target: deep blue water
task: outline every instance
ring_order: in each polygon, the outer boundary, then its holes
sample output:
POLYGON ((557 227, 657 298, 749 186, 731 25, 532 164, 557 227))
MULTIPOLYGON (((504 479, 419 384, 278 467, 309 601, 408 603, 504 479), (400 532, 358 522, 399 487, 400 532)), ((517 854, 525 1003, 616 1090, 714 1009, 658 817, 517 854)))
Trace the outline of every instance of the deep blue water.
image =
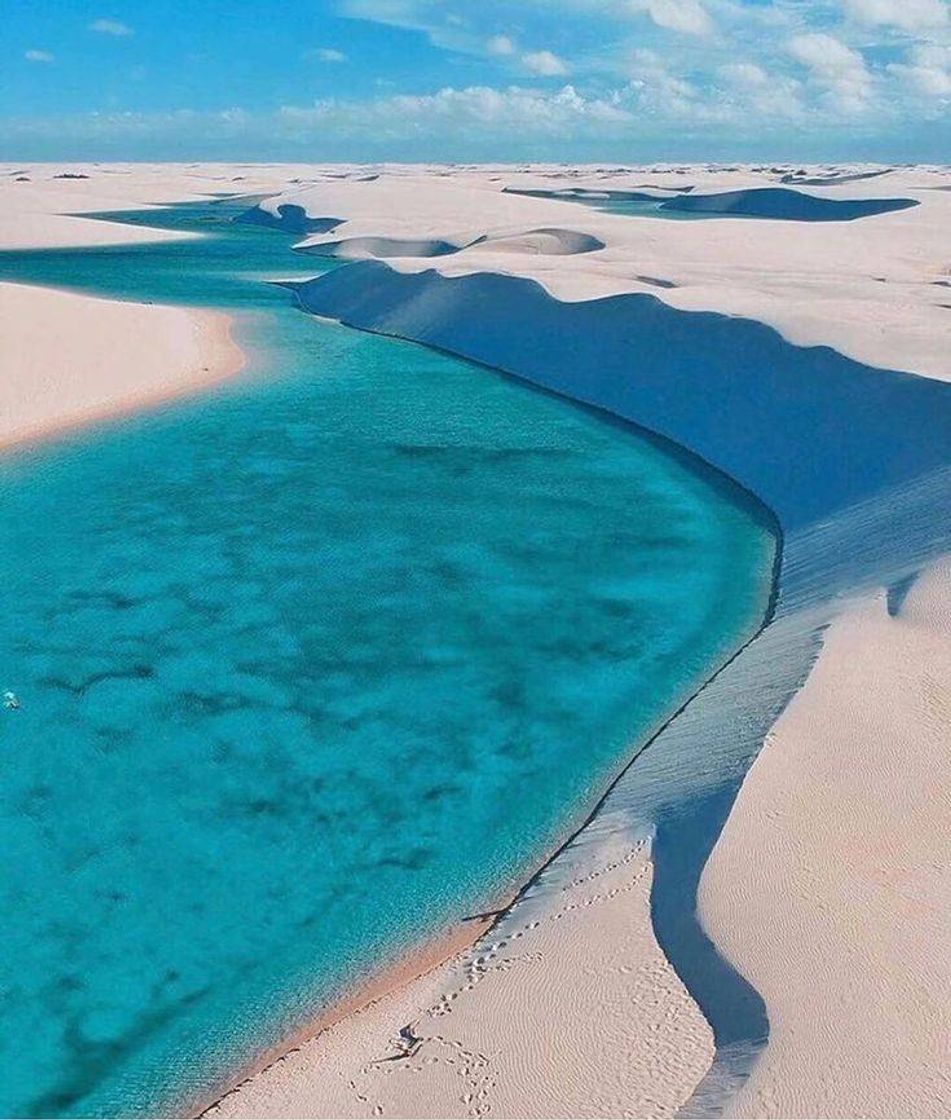
POLYGON ((255 1054, 314 1013, 346 984, 452 920, 491 907, 578 823, 634 749, 758 626, 768 599, 774 541, 763 513, 720 477, 626 427, 461 360, 308 318, 269 277, 312 276, 327 264, 293 257, 286 234, 231 222, 235 209, 210 203, 123 216, 123 220, 207 232, 202 240, 126 248, 0 254, 0 276, 132 298, 222 307, 238 313, 238 339, 252 357, 247 371, 223 387, 131 419, 101 425, 0 458, 1 686, 19 694, 21 709, 2 712, 3 931, 0 935, 0 1115, 150 1115, 211 1094, 255 1054))

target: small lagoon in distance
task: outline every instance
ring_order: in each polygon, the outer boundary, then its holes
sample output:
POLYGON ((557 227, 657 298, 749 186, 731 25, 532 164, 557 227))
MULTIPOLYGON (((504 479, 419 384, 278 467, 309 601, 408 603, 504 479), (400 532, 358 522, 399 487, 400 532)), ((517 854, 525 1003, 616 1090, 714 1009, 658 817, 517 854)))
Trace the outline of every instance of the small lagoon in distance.
POLYGON ((698 220, 736 218, 815 222, 856 220, 907 209, 920 204, 913 198, 828 198, 782 186, 770 186, 696 194, 689 188, 666 195, 654 195, 636 190, 597 190, 581 188, 556 190, 506 188, 505 192, 553 200, 576 202, 607 213, 678 220, 698 220))
POLYGON ((200 240, 118 248, 0 253, 0 277, 123 298, 216 307, 238 313, 237 339, 250 355, 249 368, 227 384, 177 403, 0 455, 0 570, 5 586, 0 687, 15 690, 23 707, 2 713, 3 929, 0 951, 0 1114, 14 1116, 149 1116, 211 1097, 248 1063, 363 975, 458 918, 497 905, 584 817, 631 754, 760 624, 769 598, 775 542, 766 512, 717 473, 628 427, 462 360, 309 318, 268 277, 312 276, 334 264, 290 253, 291 235, 233 222, 238 206, 209 202, 120 215, 122 221, 208 233, 200 240))

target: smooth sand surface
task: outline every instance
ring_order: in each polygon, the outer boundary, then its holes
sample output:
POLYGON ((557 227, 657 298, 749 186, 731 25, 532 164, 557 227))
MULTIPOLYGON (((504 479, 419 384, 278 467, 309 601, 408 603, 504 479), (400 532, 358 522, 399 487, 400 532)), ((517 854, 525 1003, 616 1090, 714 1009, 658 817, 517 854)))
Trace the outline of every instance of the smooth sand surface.
POLYGON ((920 204, 910 209, 855 221, 809 222, 723 217, 689 220, 609 214, 581 203, 500 193, 504 187, 554 189, 576 187, 629 190, 660 181, 696 187, 697 192, 776 186, 776 177, 743 169, 727 172, 690 166, 680 175, 627 170, 604 175, 485 169, 437 179, 412 169, 365 182, 327 180, 271 198, 263 205, 272 211, 285 202, 301 206, 313 217, 334 216, 345 220, 330 233, 310 235, 302 244, 312 246, 354 238, 433 239, 468 246, 457 253, 432 259, 387 256, 390 265, 406 272, 434 268, 447 277, 489 272, 533 278, 561 301, 585 300, 630 292, 647 292, 679 309, 719 311, 768 323, 796 345, 827 345, 868 364, 951 380, 951 347, 947 346, 951 269, 951 193, 936 188, 951 182, 951 173, 915 168, 901 169, 875 179, 803 189, 829 199, 908 197, 920 204), (584 253, 539 252, 528 232, 541 227, 566 231, 563 242, 584 234, 605 243, 604 250, 584 253))
POLYGON ((37 287, 0 283, 0 445, 43 437, 54 431, 131 410, 189 392, 238 372, 245 358, 230 337, 227 316, 163 306, 112 301, 37 287))
POLYGON ((888 613, 885 591, 860 599, 832 624, 814 671, 774 728, 748 775, 704 873, 699 897, 704 924, 721 949, 764 996, 770 1015, 771 1038, 749 1081, 732 1102, 728 1114, 743 1117, 946 1117, 951 1107, 951 960, 948 919, 951 912, 951 562, 929 569, 914 583, 894 617, 888 613))
POLYGON ((220 1117, 536 1117, 673 1116, 708 1068, 714 1051, 711 1031, 654 940, 649 915, 652 870, 647 843, 625 843, 618 836, 588 872, 556 894, 520 903, 470 951, 326 1030, 227 1096, 205 1115, 220 1117), (409 1042, 399 1039, 405 1026, 409 1042))

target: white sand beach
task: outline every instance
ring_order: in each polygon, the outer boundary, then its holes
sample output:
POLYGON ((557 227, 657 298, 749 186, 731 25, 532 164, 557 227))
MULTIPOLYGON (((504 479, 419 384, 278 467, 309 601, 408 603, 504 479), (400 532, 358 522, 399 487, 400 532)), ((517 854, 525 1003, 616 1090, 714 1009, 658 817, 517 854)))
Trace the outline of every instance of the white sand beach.
MULTIPOLYGON (((806 222, 731 217, 690 221, 602 213, 578 202, 503 193, 503 189, 645 190, 661 198, 688 184, 699 194, 776 186, 779 174, 748 168, 585 168, 373 169, 267 166, 69 168, 88 179, 53 179, 59 168, 36 164, 0 179, 0 246, 105 244, 152 238, 153 232, 68 215, 134 207, 234 190, 270 196, 261 207, 277 221, 281 204, 339 222, 328 232, 300 235, 302 249, 377 260, 371 297, 338 279, 332 300, 360 310, 359 326, 432 342, 543 384, 549 373, 583 381, 576 350, 511 316, 499 278, 536 282, 525 302, 565 322, 565 306, 627 294, 650 295, 666 308, 765 323, 798 347, 826 347, 875 369, 852 369, 830 419, 816 387, 769 368, 748 370, 744 407, 764 384, 763 405, 741 431, 686 412, 685 400, 726 401, 731 385, 700 367, 680 374, 654 416, 638 413, 636 356, 630 359, 632 396, 608 399, 604 385, 579 386, 577 395, 683 442, 772 503, 788 536, 779 618, 651 749, 645 763, 660 768, 679 735, 711 759, 746 738, 738 773, 759 750, 701 882, 700 916, 712 940, 763 997, 770 1037, 748 1081, 724 1107, 734 1116, 941 1116, 951 1111, 946 1048, 951 971, 946 943, 951 715, 951 581, 936 552, 942 496, 936 423, 923 450, 905 415, 930 415, 917 390, 951 377, 951 173, 942 168, 904 167, 872 179, 801 188, 826 200, 912 198, 917 206, 854 221, 806 222), (801 690, 765 736, 752 716, 774 674, 789 673, 785 696, 800 686, 810 663, 786 632, 822 649, 801 690), (879 376, 896 385, 895 413, 870 417, 866 390, 879 376), (817 512, 809 463, 841 470, 817 512), (889 615, 885 590, 922 569, 904 597, 889 615), (841 439, 810 438, 820 420, 841 439), (913 534, 897 531, 905 514, 916 517, 913 534), (910 467, 895 447, 920 455, 910 467), (719 704, 717 725, 703 705, 719 704)), ((585 850, 567 849, 544 882, 471 949, 328 1028, 234 1090, 212 1110, 221 1116, 672 1116, 686 1104, 714 1061, 713 1033, 658 944, 651 922, 652 862, 641 826, 645 807, 621 801, 585 850), (398 1031, 408 1025, 411 1052, 401 1052, 398 1031)), ((225 317, 2 284, 2 441, 17 440, 189 391, 241 368, 225 317)), ((698 761, 697 790, 708 779, 698 761)))
POLYGON ((205 1115, 219 1117, 528 1116, 537 1117, 674 1116, 709 1066, 714 1048, 709 1028, 656 944, 648 917, 652 872, 649 845, 615 839, 601 848, 592 869, 538 904, 521 904, 472 950, 382 998, 307 1042, 226 1097, 205 1115), (402 1027, 410 1026, 411 1044, 399 1038, 402 1027))
POLYGON ((0 283, 0 320, 4 343, 0 355, 0 444, 46 437, 54 431, 129 411, 190 392, 239 372, 245 357, 231 338, 226 315, 160 306, 111 301, 41 288, 0 283))
MULTIPOLYGON (((0 283, 0 444, 43 438, 56 431, 126 412, 193 391, 238 373, 246 360, 231 338, 229 317, 218 313, 98 298, 19 284, 0 283)), ((183 169, 170 176, 160 167, 107 170, 39 165, 0 177, 0 249, 112 246, 181 239, 181 235, 162 230, 98 221, 80 216, 82 212, 134 209, 200 196, 195 177, 183 169)))

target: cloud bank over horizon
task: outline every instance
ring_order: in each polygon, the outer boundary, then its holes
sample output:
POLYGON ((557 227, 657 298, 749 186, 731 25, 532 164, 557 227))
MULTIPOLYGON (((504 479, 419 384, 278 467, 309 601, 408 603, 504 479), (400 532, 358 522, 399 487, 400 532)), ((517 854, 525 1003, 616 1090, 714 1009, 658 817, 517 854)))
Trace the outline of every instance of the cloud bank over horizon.
POLYGON ((148 11, 111 9, 71 25, 54 0, 37 0, 9 23, 0 130, 0 159, 213 158, 316 160, 619 159, 840 158, 943 162, 951 149, 951 13, 948 0, 484 0, 477 6, 462 0, 332 0, 302 5, 276 28, 230 16, 214 1, 187 24, 169 25, 160 0, 148 11))

